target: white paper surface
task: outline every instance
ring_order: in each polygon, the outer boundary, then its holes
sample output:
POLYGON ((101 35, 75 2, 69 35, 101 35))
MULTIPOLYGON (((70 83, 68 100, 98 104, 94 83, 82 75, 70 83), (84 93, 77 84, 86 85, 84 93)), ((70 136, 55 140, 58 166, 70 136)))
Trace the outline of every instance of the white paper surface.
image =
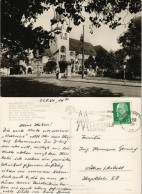
POLYGON ((0 169, 1 179, 1 194, 8 193, 18 194, 23 193, 35 194, 51 193, 56 194, 60 193, 83 194, 122 194, 126 193, 137 194, 141 194, 141 130, 140 119, 141 113, 140 98, 0 98, 0 105, 1 109, 0 113, 1 123, 0 121, 1 146, 1 165, 0 169), (131 113, 131 124, 120 124, 114 125, 113 116, 113 104, 118 102, 129 102, 131 113))

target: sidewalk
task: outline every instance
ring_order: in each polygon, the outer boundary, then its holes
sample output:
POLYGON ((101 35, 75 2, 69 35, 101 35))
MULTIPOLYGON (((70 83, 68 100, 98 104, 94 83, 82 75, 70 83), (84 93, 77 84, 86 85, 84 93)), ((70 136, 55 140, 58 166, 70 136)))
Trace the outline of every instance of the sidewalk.
MULTIPOLYGON (((122 86, 137 87, 141 87, 141 83, 140 81, 130 80, 125 80, 125 82, 124 84, 124 80, 111 78, 105 77, 84 77, 86 78, 82 79, 81 75, 72 75, 72 77, 65 78, 61 78, 60 81, 67 81, 76 82, 91 83, 98 84, 113 85, 122 86)), ((39 76, 31 74, 27 75, 10 75, 7 77, 17 77, 34 78, 48 78, 53 79, 51 78, 56 78, 55 76, 57 75, 53 74, 43 74, 39 76)), ((6 77, 8 76, 4 76, 2 77, 6 77)))
POLYGON ((112 80, 106 81, 108 80, 103 80, 103 77, 102 80, 97 80, 97 76, 96 79, 91 79, 87 78, 81 79, 83 78, 77 78, 71 77, 73 78, 62 78, 59 80, 63 81, 61 80, 65 81, 80 82, 89 83, 100 84, 113 85, 122 86, 137 87, 141 87, 141 82, 134 82, 127 80, 126 80, 124 84, 124 81, 118 80, 116 81, 112 80))

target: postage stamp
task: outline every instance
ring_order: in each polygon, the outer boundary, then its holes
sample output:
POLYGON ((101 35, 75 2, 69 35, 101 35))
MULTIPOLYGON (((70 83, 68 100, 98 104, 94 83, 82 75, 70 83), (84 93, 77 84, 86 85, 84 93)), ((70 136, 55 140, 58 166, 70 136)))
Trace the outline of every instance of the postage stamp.
POLYGON ((131 110, 131 102, 113 102, 112 104, 112 108, 107 110, 92 110, 82 109, 76 110, 74 106, 67 106, 65 110, 68 116, 67 118, 70 120, 76 131, 88 131, 93 132, 100 131, 98 132, 104 131, 111 128, 115 128, 115 126, 119 125, 123 128, 122 129, 128 132, 133 132, 137 131, 142 128, 141 127, 141 114, 136 111, 131 110))
POLYGON ((131 124, 131 115, 130 106, 130 102, 120 102, 116 103, 113 103, 113 120, 114 124, 131 124))

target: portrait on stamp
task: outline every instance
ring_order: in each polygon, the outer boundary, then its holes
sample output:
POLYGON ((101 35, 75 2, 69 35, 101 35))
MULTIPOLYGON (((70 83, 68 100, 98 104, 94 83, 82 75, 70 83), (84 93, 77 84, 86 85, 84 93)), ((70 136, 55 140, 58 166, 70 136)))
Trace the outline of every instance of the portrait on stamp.
POLYGON ((116 103, 113 103, 113 118, 114 124, 130 124, 131 122, 130 106, 130 102, 120 102, 116 103))

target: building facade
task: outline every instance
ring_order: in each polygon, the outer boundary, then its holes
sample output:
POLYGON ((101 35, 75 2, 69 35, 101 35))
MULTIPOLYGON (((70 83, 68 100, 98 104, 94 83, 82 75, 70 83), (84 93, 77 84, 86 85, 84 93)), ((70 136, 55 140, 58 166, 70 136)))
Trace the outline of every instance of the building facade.
MULTIPOLYGON (((52 61, 56 62, 57 66, 60 70, 61 73, 67 74, 67 76, 71 76, 71 73, 76 73, 82 70, 82 50, 83 46, 81 41, 76 39, 70 38, 70 34, 67 30, 68 26, 67 27, 66 22, 63 23, 65 24, 54 24, 51 28, 50 35, 54 38, 49 41, 49 49, 46 49, 43 54, 42 52, 41 60, 32 58, 29 63, 29 64, 26 68, 26 73, 39 74, 40 74, 44 72, 44 66, 48 63, 46 62, 52 61)), ((95 60, 96 54, 95 48, 91 43, 87 42, 84 42, 84 60, 88 59, 90 55, 91 57, 92 55, 95 60)), ((58 15, 55 15, 56 19, 58 20, 60 19, 58 15)))
MULTIPOLYGON (((67 28, 63 25, 64 26, 56 27, 55 26, 55 31, 52 26, 52 31, 54 31, 50 34, 55 38, 51 40, 50 41, 49 45, 50 47, 43 55, 42 59, 46 59, 55 61, 57 64, 57 65, 61 64, 66 61, 69 65, 70 64, 67 69, 70 67, 71 70, 73 74, 73 72, 77 72, 81 69, 82 63, 82 42, 79 40, 74 39, 69 37, 70 34, 66 31, 67 28), (50 54, 50 55, 47 54, 51 53, 50 54)), ((84 59, 86 60, 91 54, 94 58, 96 57, 96 53, 95 49, 93 45, 87 42, 84 42, 84 59)), ((61 65, 60 66, 61 68, 61 65)))

